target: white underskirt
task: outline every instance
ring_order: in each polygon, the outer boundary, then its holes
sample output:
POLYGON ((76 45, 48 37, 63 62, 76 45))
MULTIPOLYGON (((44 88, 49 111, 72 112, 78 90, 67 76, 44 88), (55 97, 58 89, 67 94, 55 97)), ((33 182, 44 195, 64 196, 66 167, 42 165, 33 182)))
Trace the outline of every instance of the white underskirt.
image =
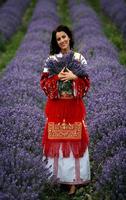
MULTIPOLYGON (((84 184, 88 182, 90 182, 91 177, 90 174, 90 167, 89 156, 88 147, 86 150, 82 158, 75 159, 71 150, 70 157, 66 158, 63 157, 62 152, 60 147, 59 154, 59 158, 52 158, 48 157, 48 162, 46 165, 47 167, 52 166, 48 169, 57 180, 59 183, 66 184, 84 184)), ((43 159, 45 159, 45 156, 43 156, 43 159)))

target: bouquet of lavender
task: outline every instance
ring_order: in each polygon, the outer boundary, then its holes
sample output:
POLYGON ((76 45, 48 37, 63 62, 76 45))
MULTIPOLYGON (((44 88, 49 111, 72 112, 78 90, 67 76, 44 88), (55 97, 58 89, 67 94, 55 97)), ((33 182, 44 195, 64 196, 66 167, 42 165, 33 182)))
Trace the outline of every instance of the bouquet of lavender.
MULTIPOLYGON (((65 67, 65 70, 67 68, 73 72, 75 74, 80 77, 86 76, 87 78, 88 76, 85 69, 85 64, 82 64, 81 61, 78 60, 74 58, 74 51, 71 50, 71 51, 66 54, 65 54, 61 57, 60 57, 57 55, 55 55, 55 60, 54 57, 50 57, 45 64, 45 67, 48 68, 49 76, 51 76, 57 74, 65 67)), ((73 81, 70 80, 66 82, 59 80, 58 83, 58 87, 60 96, 63 95, 63 96, 67 94, 68 95, 72 95, 73 93, 73 81)))
POLYGON ((57 56, 59 55, 55 55, 55 60, 54 57, 51 57, 46 61, 44 66, 47 68, 48 68, 49 74, 51 76, 57 74, 65 67, 66 67, 70 70, 75 74, 78 76, 88 76, 85 69, 85 64, 82 64, 80 60, 75 59, 74 55, 74 51, 70 50, 72 51, 70 51, 62 56, 62 57, 57 56))

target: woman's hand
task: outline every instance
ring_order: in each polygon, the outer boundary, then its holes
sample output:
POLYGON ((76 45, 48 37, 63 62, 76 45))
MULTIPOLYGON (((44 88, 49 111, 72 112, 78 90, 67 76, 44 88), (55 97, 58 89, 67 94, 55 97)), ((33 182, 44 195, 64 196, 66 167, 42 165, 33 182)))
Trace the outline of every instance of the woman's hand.
POLYGON ((65 71, 64 73, 65 66, 60 73, 58 75, 59 79, 65 78, 64 77, 64 75, 65 71))
POLYGON ((66 67, 67 71, 68 72, 63 72, 64 68, 63 69, 59 74, 59 77, 62 81, 67 82, 69 80, 74 80, 78 77, 74 74, 73 73, 73 72, 67 68, 66 67))

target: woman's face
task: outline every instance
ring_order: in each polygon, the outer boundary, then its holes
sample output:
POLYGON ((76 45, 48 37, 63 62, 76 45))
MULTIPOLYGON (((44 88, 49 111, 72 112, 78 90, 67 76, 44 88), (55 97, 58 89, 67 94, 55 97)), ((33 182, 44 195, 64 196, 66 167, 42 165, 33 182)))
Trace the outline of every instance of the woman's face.
POLYGON ((66 33, 62 31, 61 32, 57 32, 56 35, 56 37, 57 43, 61 50, 61 52, 68 52, 70 49, 70 39, 66 33))

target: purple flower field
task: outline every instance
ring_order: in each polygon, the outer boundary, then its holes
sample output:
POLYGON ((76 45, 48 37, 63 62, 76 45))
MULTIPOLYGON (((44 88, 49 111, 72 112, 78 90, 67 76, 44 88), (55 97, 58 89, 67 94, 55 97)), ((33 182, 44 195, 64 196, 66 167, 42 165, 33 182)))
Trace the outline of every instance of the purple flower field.
POLYGON ((0 9, 0 34, 1 32, 3 39, 4 37, 4 41, 5 40, 11 39, 10 38, 16 31, 21 23, 23 14, 24 14, 25 9, 26 9, 30 2, 30 0, 7 0, 0 9))
POLYGON ((115 0, 111 1, 107 0, 100 0, 101 7, 106 14, 107 15, 108 15, 111 19, 119 28, 121 32, 125 39, 126 39, 126 1, 124 0, 119 0, 121 1, 115 0))
POLYGON ((44 183, 50 175, 48 172, 42 159, 42 152, 41 139, 45 118, 43 108, 45 100, 45 96, 40 87, 40 73, 42 70, 43 61, 48 56, 50 35, 53 29, 58 23, 58 18, 56 14, 56 5, 55 1, 43 1, 39 0, 36 5, 28 30, 18 50, 17 50, 15 58, 9 63, 2 75, 0 82, 0 101, 1 105, 0 114, 1 127, 0 128, 1 132, 0 145, 1 152, 0 157, 1 166, 0 177, 0 184, 1 190, 0 195, 0 199, 17 200, 16 198, 24 200, 31 199, 36 200, 40 199, 44 183))
MULTIPOLYGON (((42 199, 43 186, 51 175, 45 167, 45 163, 42 160, 42 153, 41 138, 45 120, 44 109, 46 98, 44 93, 40 87, 40 76, 43 68, 43 64, 49 53, 49 48, 51 33, 54 28, 60 23, 57 14, 57 2, 54 0, 38 0, 26 34, 15 56, 7 66, 1 75, 0 86, 0 102, 1 106, 0 111, 0 163, 0 200, 37 200, 42 199)), ((94 195, 98 196, 99 200, 117 200, 124 200, 126 197, 125 191, 126 145, 126 114, 125 110, 126 106, 126 72, 125 67, 119 64, 119 58, 117 48, 111 43, 110 43, 103 33, 100 21, 95 12, 83 1, 69 0, 69 10, 72 21, 72 27, 76 46, 80 53, 82 53, 87 60, 88 64, 87 70, 91 81, 91 88, 84 99, 87 110, 87 116, 86 120, 90 135, 90 148, 91 168, 92 177, 95 181, 95 190, 94 195)), ((24 11, 30 1, 16 1, 12 0, 7 2, 0 9, 0 30, 5 36, 8 40, 15 31, 20 23, 24 11), (6 19, 6 16, 10 16, 6 23, 7 30, 4 27, 2 21, 6 19)), ((116 11, 118 6, 115 6, 116 11)))
MULTIPOLYGON (((126 114, 125 110, 126 104, 126 86, 126 71, 124 67, 119 64, 118 59, 118 54, 117 50, 107 39, 104 35, 98 18, 95 12, 87 5, 82 2, 78 3, 71 0, 69 4, 70 11, 73 23, 73 29, 76 43, 79 50, 86 58, 88 62, 88 66, 87 68, 91 82, 91 88, 85 100, 86 105, 87 109, 87 124, 89 128, 90 136, 91 140, 90 147, 91 158, 93 166, 93 172, 94 176, 93 179, 96 179, 96 191, 100 194, 100 199, 104 199, 109 196, 110 199, 115 200, 115 193, 119 200, 125 199, 124 189, 125 182, 124 179, 120 179, 119 176, 124 176, 124 167, 122 171, 121 164, 121 156, 124 155, 126 148, 125 142, 126 132, 126 114), (109 186, 112 182, 113 187, 109 186), (102 185, 102 179, 105 182, 102 185), (112 162, 116 163, 116 167, 112 162), (121 191, 120 187, 124 188, 122 190, 121 191), (105 193, 103 198, 103 193, 105 193), (109 172, 107 171, 109 168, 109 172)), ((125 168, 126 163, 126 159, 123 160, 125 168)))
POLYGON ((125 172, 126 164, 125 158, 126 160, 126 148, 120 148, 117 154, 116 152, 115 155, 112 157, 106 160, 106 161, 103 167, 102 173, 97 183, 97 189, 99 193, 99 198, 103 200, 106 196, 110 199, 114 199, 123 200, 126 198, 126 192, 125 194, 126 188, 126 184, 124 184, 126 181, 126 176, 125 172))

